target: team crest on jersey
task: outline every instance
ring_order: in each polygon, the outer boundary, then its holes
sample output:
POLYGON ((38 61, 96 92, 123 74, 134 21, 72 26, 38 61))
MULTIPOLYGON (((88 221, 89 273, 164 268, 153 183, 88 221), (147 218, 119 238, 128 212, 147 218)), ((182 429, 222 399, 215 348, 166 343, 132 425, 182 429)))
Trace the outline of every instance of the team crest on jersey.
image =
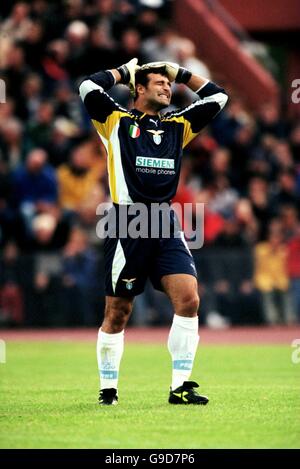
POLYGON ((140 129, 138 125, 139 124, 132 124, 134 125, 130 125, 129 130, 129 135, 133 138, 138 138, 140 135, 140 129))
POLYGON ((122 279, 123 282, 126 282, 126 289, 131 290, 133 287, 133 283, 136 279, 137 278, 134 278, 130 279, 122 279))
POLYGON ((161 143, 162 139, 162 134, 165 132, 162 130, 154 130, 150 129, 152 130, 146 130, 150 133, 153 134, 153 138, 154 142, 158 145, 161 143))

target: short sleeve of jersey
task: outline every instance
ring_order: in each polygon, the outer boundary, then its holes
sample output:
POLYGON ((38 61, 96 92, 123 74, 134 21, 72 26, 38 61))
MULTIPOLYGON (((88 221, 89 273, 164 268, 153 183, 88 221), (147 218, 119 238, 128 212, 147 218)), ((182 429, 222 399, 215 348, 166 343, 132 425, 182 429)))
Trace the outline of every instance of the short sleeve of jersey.
POLYGON ((213 82, 208 82, 196 92, 200 98, 184 109, 165 114, 165 120, 176 121, 184 125, 183 138, 183 149, 192 140, 196 137, 199 133, 224 107, 228 99, 227 93, 213 82))
POLYGON ((114 79, 111 73, 107 72, 100 72, 91 76, 82 82, 79 88, 79 94, 86 108, 97 131, 103 140, 109 140, 113 129, 120 119, 122 115, 127 115, 128 111, 115 102, 105 91, 105 89, 109 89, 114 83, 114 79))

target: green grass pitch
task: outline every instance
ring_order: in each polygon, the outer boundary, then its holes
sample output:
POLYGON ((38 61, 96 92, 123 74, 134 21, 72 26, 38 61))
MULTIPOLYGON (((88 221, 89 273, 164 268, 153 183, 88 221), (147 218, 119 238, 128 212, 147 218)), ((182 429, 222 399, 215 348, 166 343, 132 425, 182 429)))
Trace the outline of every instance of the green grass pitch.
POLYGON ((97 406, 98 382, 94 343, 49 342, 12 342, 7 344, 7 364, 0 364, 0 448, 217 448, 295 448, 300 446, 300 365, 291 363, 291 346, 200 346, 195 363, 192 378, 201 384, 201 392, 210 396, 210 402, 206 407, 188 406, 170 406, 167 401, 170 378, 170 359, 166 346, 126 344, 120 375, 119 406, 104 408, 97 406))

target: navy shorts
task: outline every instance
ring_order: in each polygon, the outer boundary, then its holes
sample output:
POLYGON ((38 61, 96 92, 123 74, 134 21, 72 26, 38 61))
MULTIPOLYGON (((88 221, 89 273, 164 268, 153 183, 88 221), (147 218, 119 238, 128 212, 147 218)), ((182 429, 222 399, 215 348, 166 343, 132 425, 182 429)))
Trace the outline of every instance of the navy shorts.
POLYGON ((120 297, 130 297, 135 296, 143 292, 148 277, 155 289, 162 291, 161 278, 166 275, 175 274, 188 274, 197 278, 197 274, 195 264, 186 242, 182 230, 176 228, 172 237, 166 238, 161 237, 157 238, 140 238, 134 239, 130 237, 106 237, 104 243, 105 277, 105 287, 106 295, 120 297))

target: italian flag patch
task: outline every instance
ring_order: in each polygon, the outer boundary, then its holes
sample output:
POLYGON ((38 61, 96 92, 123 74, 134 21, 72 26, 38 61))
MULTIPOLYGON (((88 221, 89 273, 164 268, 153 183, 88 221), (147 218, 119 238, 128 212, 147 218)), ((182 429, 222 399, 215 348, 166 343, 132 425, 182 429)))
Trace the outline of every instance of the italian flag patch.
POLYGON ((133 138, 138 138, 140 135, 140 129, 138 125, 139 124, 134 124, 129 127, 129 135, 133 138))

